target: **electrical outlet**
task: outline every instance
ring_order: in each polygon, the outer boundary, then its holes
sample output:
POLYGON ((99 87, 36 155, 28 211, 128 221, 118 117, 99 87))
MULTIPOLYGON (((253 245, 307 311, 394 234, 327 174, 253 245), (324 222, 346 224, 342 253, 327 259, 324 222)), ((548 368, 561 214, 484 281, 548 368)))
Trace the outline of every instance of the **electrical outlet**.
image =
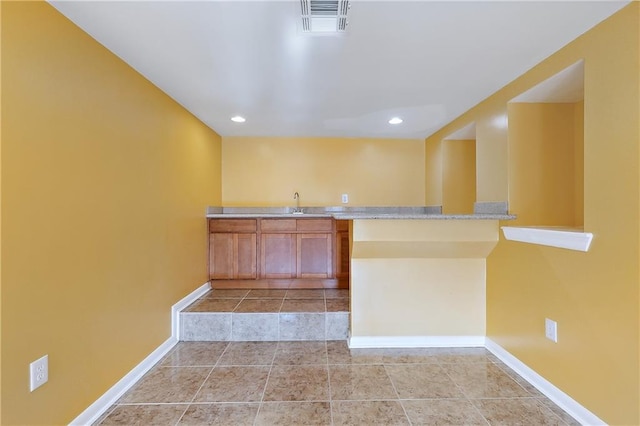
POLYGON ((39 387, 48 381, 48 355, 46 355, 41 358, 35 361, 30 364, 30 391, 32 392, 39 387))
POLYGON ((347 203, 349 202, 348 194, 344 193, 346 194, 342 194, 342 203, 346 204, 347 203))
POLYGON ((545 336, 550 340, 557 343, 558 339, 557 328, 557 322, 547 318, 545 320, 545 336))

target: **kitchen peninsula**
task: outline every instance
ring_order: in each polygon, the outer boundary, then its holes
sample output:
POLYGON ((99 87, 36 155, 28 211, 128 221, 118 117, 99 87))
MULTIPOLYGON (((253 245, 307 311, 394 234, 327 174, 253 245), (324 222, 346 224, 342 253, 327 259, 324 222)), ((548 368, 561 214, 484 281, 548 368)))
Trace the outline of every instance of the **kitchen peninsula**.
POLYGON ((349 275, 348 285, 351 295, 350 346, 355 347, 447 346, 479 346, 484 344, 485 328, 485 260, 499 240, 499 221, 515 219, 512 215, 493 213, 462 215, 443 215, 437 207, 310 207, 302 209, 304 214, 294 213, 288 208, 209 208, 207 212, 210 233, 212 272, 219 261, 215 258, 219 239, 225 247, 223 265, 237 264, 236 273, 248 270, 249 275, 237 275, 238 285, 247 287, 247 277, 255 280, 284 279, 317 278, 319 283, 338 282, 335 265, 339 262, 335 251, 345 242, 344 233, 340 240, 334 236, 348 224, 347 238, 349 275), (225 222, 238 224, 244 222, 245 230, 229 229, 230 237, 215 236, 225 222), (243 253, 251 257, 250 267, 241 267, 243 253), (271 249, 286 255, 269 255, 271 249), (305 258, 305 251, 316 259, 305 258))

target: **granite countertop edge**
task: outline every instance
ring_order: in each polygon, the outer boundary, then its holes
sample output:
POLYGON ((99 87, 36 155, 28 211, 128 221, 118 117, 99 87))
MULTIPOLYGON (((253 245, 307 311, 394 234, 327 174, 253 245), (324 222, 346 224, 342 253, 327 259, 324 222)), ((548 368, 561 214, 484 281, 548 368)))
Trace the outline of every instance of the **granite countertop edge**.
POLYGON ((289 208, 258 208, 254 207, 240 208, 232 208, 210 207, 207 210, 206 218, 216 219, 251 218, 333 218, 337 220, 358 220, 363 219, 396 220, 513 220, 517 216, 501 213, 449 214, 442 214, 440 206, 424 207, 358 207, 354 208, 334 207, 303 207, 304 214, 293 214, 289 208))
POLYGON ((516 215, 493 214, 369 214, 364 213, 360 214, 334 214, 332 217, 339 220, 370 219, 405 219, 409 220, 413 219, 418 220, 512 220, 516 218, 516 215))

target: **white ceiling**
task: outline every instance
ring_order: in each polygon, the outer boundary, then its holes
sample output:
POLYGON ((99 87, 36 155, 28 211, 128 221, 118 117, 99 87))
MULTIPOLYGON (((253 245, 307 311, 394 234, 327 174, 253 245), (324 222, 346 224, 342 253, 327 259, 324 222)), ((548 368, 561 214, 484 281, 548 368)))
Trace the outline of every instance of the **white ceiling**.
POLYGON ((629 1, 389 1, 353 0, 349 18, 349 27, 345 35, 312 36, 299 32, 300 9, 299 1, 52 1, 52 5, 222 136, 311 136, 425 138, 571 41, 624 6, 629 1), (392 116, 401 116, 405 122, 394 127, 387 122, 392 116), (233 115, 242 115, 248 120, 241 124, 230 121, 233 115))

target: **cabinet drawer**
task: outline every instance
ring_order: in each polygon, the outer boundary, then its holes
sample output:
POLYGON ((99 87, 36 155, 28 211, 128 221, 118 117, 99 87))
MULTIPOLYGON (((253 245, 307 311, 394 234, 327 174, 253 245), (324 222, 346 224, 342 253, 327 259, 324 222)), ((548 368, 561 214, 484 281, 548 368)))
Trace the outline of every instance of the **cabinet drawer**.
POLYGON ((313 231, 322 232, 331 232, 333 219, 297 219, 297 231, 302 232, 315 232, 313 231))
POLYGON ((257 231, 257 221, 254 219, 210 219, 209 224, 209 231, 212 233, 253 233, 257 231))
POLYGON ((261 232, 296 232, 296 219, 261 219, 261 232))

